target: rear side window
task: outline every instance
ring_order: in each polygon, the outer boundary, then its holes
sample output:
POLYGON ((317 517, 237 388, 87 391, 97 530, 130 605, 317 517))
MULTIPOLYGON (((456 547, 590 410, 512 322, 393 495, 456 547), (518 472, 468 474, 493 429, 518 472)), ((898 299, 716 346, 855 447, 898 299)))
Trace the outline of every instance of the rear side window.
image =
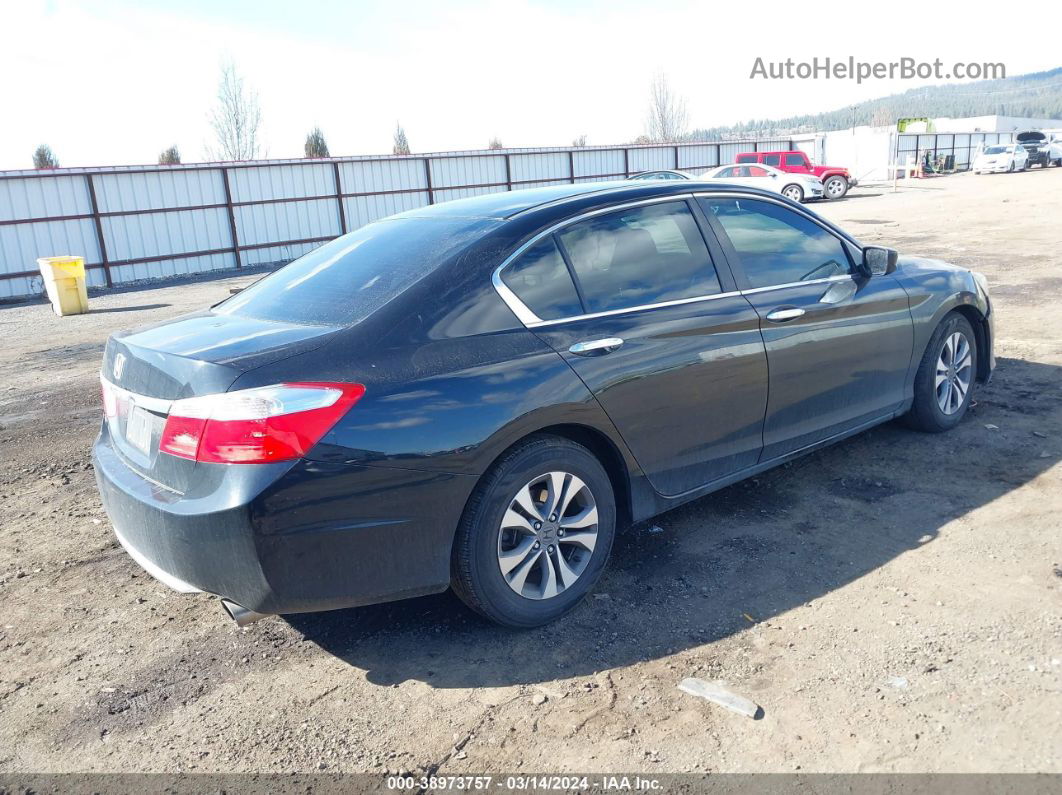
POLYGON ((851 272, 851 263, 844 245, 839 238, 804 216, 771 202, 745 199, 705 199, 700 200, 706 213, 712 214, 721 225, 739 257, 740 264, 752 288, 766 287, 847 274, 851 272))
POLYGON ((357 323, 454 255, 482 236, 488 222, 481 219, 455 218, 400 218, 372 223, 327 243, 290 263, 217 306, 215 312, 289 323, 339 326, 357 323))
POLYGON ((805 160, 803 155, 795 154, 790 154, 785 156, 785 162, 787 166, 801 166, 805 165, 805 160))
POLYGON ((528 249, 516 260, 501 271, 501 279, 517 297, 541 319, 550 320, 579 315, 584 313, 572 279, 553 237, 549 236, 528 249))
POLYGON ((589 313, 628 308, 667 301, 708 295, 720 292, 720 285, 709 253, 692 214, 685 202, 677 201, 640 206, 599 216, 568 226, 557 234, 572 265, 589 313))
POLYGON ((763 162, 768 165, 774 166, 776 167, 780 165, 780 156, 776 154, 774 155, 766 155, 763 162))

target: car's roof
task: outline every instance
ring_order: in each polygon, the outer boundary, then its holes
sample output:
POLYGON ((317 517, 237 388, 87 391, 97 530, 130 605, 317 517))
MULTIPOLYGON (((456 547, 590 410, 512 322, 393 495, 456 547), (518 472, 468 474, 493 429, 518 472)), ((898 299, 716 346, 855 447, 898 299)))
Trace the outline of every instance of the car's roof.
POLYGON ((695 190, 711 192, 729 189, 774 195, 757 189, 713 180, 707 181, 694 177, 689 180, 661 181, 625 181, 576 183, 494 193, 413 209, 391 218, 428 218, 461 217, 503 220, 532 214, 563 215, 573 210, 585 210, 596 206, 678 194, 687 194, 695 190))

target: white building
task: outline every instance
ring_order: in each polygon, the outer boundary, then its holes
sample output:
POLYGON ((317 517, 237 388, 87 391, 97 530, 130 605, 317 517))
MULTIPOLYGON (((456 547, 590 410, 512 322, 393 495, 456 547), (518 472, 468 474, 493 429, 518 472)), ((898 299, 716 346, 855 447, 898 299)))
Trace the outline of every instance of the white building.
POLYGON ((967 169, 978 148, 985 143, 1010 142, 1015 133, 1027 130, 1062 131, 1062 119, 1041 119, 990 115, 956 119, 944 117, 931 120, 930 125, 909 125, 904 133, 898 133, 894 125, 878 127, 862 126, 836 131, 792 135, 793 144, 807 154, 817 164, 846 167, 861 182, 885 181, 892 178, 890 166, 901 165, 910 157, 920 158, 927 151, 934 159, 937 155, 952 156, 957 170, 967 169))

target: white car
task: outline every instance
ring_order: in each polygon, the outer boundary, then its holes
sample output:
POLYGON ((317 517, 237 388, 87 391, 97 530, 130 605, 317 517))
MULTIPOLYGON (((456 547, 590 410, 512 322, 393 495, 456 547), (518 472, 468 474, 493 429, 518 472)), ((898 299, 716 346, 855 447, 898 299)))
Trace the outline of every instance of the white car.
POLYGON ((1028 162, 1028 154, 1025 148, 1019 144, 998 144, 987 146, 976 155, 972 165, 973 173, 1009 172, 1025 170, 1028 162))
POLYGON ((795 201, 799 202, 823 197, 824 188, 819 178, 810 174, 788 173, 764 164, 733 164, 716 168, 700 175, 699 179, 718 179, 740 185, 754 187, 779 193, 795 201))

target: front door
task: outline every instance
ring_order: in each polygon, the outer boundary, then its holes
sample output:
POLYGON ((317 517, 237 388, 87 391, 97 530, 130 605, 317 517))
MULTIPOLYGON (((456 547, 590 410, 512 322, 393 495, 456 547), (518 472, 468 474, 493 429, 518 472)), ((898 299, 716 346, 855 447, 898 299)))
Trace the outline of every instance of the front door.
POLYGON ((734 267, 734 274, 759 317, 769 365, 770 392, 764 424, 764 462, 880 418, 903 405, 905 381, 912 353, 913 331, 907 293, 893 276, 862 277, 854 268, 855 247, 807 215, 768 200, 720 197, 699 199, 734 267))

